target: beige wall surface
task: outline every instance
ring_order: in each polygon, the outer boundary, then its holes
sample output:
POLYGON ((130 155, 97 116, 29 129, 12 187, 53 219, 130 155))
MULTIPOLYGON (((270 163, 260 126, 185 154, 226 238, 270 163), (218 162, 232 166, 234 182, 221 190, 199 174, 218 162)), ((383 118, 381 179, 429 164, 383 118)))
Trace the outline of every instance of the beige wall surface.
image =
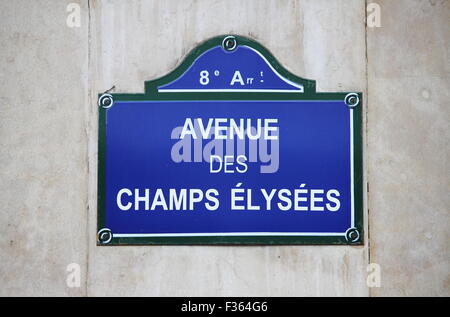
POLYGON ((370 261, 380 264, 382 271, 382 288, 371 288, 372 295, 427 295, 431 296, 450 295, 450 103, 450 1, 435 1, 387 0, 378 2, 382 9, 382 28, 368 29, 368 141, 367 145, 368 157, 370 247, 370 261))
MULTIPOLYGON (((76 30, 66 27, 66 4, 56 1, 22 1, 0 1, 0 145, 0 218, 0 286, 0 295, 85 295, 85 287, 71 288, 66 287, 66 266, 71 263, 78 263, 84 272, 87 268, 87 248, 88 182, 87 149, 88 139, 86 122, 89 101, 87 95, 88 27, 86 23, 76 30)), ((81 18, 86 21, 88 14, 86 3, 82 3, 81 18)))
POLYGON ((377 0, 381 15, 381 27, 366 26, 366 0, 258 0, 242 1, 66 0, 12 1, 0 0, 1 29, 0 71, 0 217, 0 256, 0 295, 65 295, 100 296, 104 295, 199 296, 317 296, 450 295, 450 225, 449 106, 450 66, 449 49, 450 1, 377 0), (365 215, 366 241, 364 246, 155 246, 96 247, 97 153, 97 94, 114 87, 113 92, 142 92, 144 81, 160 77, 175 68, 191 49, 210 37, 223 34, 237 34, 253 38, 269 49, 287 69, 300 76, 317 80, 317 91, 361 91, 364 95, 365 181, 369 190, 365 194, 365 215), (381 287, 370 287, 366 284, 368 263, 378 263, 381 270, 381 287), (81 279, 78 287, 69 287, 67 266, 72 263, 79 264, 81 279), (68 27, 67 18, 73 13, 71 4, 80 4, 80 27, 68 27))

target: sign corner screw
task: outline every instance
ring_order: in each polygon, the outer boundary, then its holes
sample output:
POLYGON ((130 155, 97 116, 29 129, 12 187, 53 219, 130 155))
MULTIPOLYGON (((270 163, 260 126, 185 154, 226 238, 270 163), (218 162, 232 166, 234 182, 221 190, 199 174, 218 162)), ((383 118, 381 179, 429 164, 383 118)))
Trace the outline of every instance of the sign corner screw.
POLYGON ((349 93, 345 96, 344 100, 345 104, 351 109, 356 107, 359 104, 360 100, 360 99, 357 93, 349 93))
POLYGON ((360 234, 359 230, 353 227, 348 229, 345 234, 345 237, 347 241, 353 243, 358 242, 360 238, 360 234))
POLYGON ((102 107, 106 109, 109 108, 113 105, 114 101, 112 95, 110 94, 105 93, 100 96, 98 100, 98 104, 101 108, 102 107))
POLYGON ((99 230, 97 236, 98 242, 101 244, 107 244, 112 241, 113 235, 113 234, 111 230, 107 228, 102 228, 104 229, 99 230))

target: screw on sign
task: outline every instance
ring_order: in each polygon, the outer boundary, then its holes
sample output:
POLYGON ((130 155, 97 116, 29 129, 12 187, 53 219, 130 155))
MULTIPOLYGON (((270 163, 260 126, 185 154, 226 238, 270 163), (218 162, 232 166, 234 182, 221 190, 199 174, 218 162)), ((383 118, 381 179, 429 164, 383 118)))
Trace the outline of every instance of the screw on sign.
POLYGON ((228 37, 226 37, 223 41, 223 45, 222 43, 223 48, 227 51, 233 51, 237 46, 237 41, 235 37, 231 36, 228 37))
POLYGON ((106 108, 110 108, 113 104, 113 99, 112 95, 108 94, 103 94, 99 99, 99 106, 100 106, 106 109, 106 108))
POLYGON ((346 95, 344 100, 348 107, 352 108, 357 106, 359 103, 359 99, 358 94, 354 93, 350 93, 346 95))
POLYGON ((110 242, 112 240, 113 236, 111 230, 104 228, 105 229, 101 229, 98 233, 98 241, 102 244, 106 244, 110 242))

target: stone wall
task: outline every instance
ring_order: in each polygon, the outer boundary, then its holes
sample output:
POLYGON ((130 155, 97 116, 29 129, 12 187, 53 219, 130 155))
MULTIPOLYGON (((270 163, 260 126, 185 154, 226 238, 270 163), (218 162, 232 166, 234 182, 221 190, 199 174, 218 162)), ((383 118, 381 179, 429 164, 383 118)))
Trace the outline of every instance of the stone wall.
POLYGON ((450 1, 377 0, 381 13, 381 27, 369 27, 365 24, 367 0, 227 1, 14 0, 0 2, 1 29, 0 71, 0 199, 1 231, 4 237, 0 241, 0 295, 47 295, 259 296, 348 295, 352 296, 415 295, 450 295, 450 211, 449 80, 450 1), (114 87, 113 92, 143 92, 144 81, 162 76, 176 67, 190 50, 208 38, 222 34, 237 34, 253 38, 269 49, 287 69, 300 76, 317 80, 317 91, 362 91, 364 95, 365 151, 365 215, 365 246, 180 246, 96 247, 97 153, 97 94, 114 87), (381 288, 369 288, 366 283, 368 263, 378 263, 381 269, 381 288), (69 263, 80 264, 81 286, 72 288, 66 285, 69 263), (71 2, 80 5, 80 27, 69 27, 67 7, 71 2))

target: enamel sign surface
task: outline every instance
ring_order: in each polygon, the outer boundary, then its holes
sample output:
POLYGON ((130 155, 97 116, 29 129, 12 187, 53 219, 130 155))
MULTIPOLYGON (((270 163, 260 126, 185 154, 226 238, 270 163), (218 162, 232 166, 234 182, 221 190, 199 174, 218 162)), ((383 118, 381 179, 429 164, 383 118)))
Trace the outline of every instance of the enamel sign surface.
POLYGON ((177 69, 162 78, 145 83, 145 94, 99 94, 98 241, 98 245, 150 244, 363 244, 362 193, 362 136, 361 121, 362 95, 358 93, 321 93, 315 91, 315 81, 299 78, 285 70, 265 48, 250 39, 237 36, 223 36, 209 40, 194 50, 177 69))

